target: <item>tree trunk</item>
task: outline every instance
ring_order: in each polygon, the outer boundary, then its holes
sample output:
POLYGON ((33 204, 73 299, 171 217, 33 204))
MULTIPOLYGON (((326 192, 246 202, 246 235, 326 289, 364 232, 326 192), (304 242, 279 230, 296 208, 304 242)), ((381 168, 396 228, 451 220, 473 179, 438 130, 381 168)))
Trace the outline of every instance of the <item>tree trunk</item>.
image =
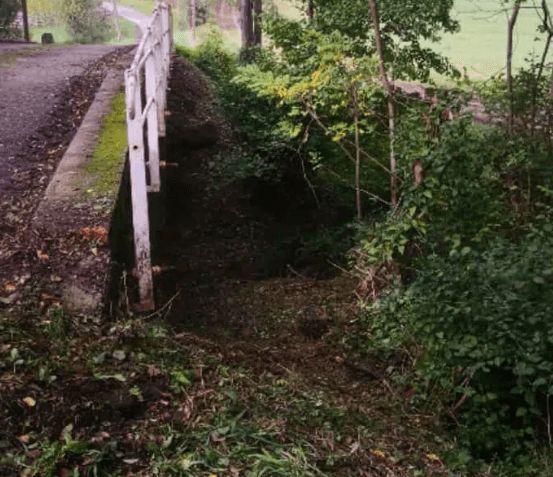
POLYGON ((246 49, 253 44, 254 40, 253 22, 252 5, 253 0, 240 0, 241 25, 242 43, 242 48, 246 49))
POLYGON ((117 40, 120 41, 122 36, 121 33, 120 21, 116 3, 116 0, 112 0, 113 8, 113 16, 115 17, 116 21, 117 40))
POLYGON ((314 11, 315 9, 313 0, 309 0, 307 6, 306 13, 309 20, 312 21, 314 17, 314 11))
POLYGON ((514 123, 514 101, 512 87, 512 63, 513 37, 514 29, 519 12, 522 0, 515 0, 510 18, 508 20, 507 54, 506 63, 506 82, 509 104, 508 128, 509 134, 512 134, 514 123))
POLYGON ((27 2, 26 0, 22 0, 22 13, 23 19, 24 37, 26 42, 30 42, 29 24, 28 19, 28 11, 27 2))
POLYGON ((394 94, 392 86, 389 81, 386 71, 382 45, 382 41, 378 11, 376 0, 368 0, 372 20, 374 31, 377 54, 379 58, 379 68, 382 82, 387 94, 387 106, 390 144, 390 169, 391 175, 390 179, 391 195, 391 201, 392 206, 397 205, 397 178, 395 173, 396 169, 396 160, 394 148, 395 136, 395 115, 394 94))
POLYGON ((191 40, 192 46, 195 46, 196 42, 196 0, 190 0, 190 7, 191 11, 190 14, 191 36, 191 40))
POLYGON ((355 83, 351 87, 351 92, 353 109, 355 134, 355 184, 356 200, 357 218, 361 221, 363 217, 361 194, 361 151, 360 142, 359 119, 359 115, 358 98, 355 83))
POLYGON ((533 137, 536 124, 537 104, 536 106, 537 99, 537 95, 539 84, 543 71, 553 36, 553 26, 547 0, 542 0, 542 4, 541 4, 544 15, 543 24, 544 31, 548 34, 537 73, 535 77, 532 93, 532 110, 531 133, 533 137))
POLYGON ((255 17, 254 20, 254 29, 253 40, 255 44, 261 46, 262 44, 262 23, 261 19, 262 11, 262 0, 253 0, 253 8, 255 17))

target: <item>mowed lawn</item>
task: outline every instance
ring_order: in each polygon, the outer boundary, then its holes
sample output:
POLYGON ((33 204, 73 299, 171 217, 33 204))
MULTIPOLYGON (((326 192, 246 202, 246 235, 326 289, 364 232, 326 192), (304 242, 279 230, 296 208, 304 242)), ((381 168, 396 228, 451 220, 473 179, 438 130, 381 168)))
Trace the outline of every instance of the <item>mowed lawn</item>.
MULTIPOLYGON (((54 26, 49 26, 31 27, 30 30, 31 41, 39 43, 41 42, 42 34, 47 33, 53 34, 55 44, 70 44, 74 42, 74 40, 71 36, 66 25, 58 25, 54 26)), ((124 18, 120 18, 121 34, 121 39, 119 42, 114 32, 113 36, 105 44, 122 45, 127 45, 135 42, 135 37, 136 27, 134 23, 124 18)), ((115 19, 112 20, 115 25, 115 19)))
MULTIPOLYGON (((453 15, 461 23, 461 31, 453 35, 445 35, 440 43, 432 45, 432 48, 449 58, 455 66, 462 70, 466 68, 467 75, 472 78, 484 79, 505 69, 507 34, 507 24, 508 16, 506 12, 500 12, 501 5, 499 0, 456 0, 453 15)), ((536 10, 524 8, 524 7, 534 5, 534 1, 523 3, 523 7, 520 12, 515 30, 513 63, 515 67, 523 66, 527 57, 534 52, 541 56, 544 44, 544 34, 539 41, 535 41, 537 28, 540 23, 536 10)), ((553 12, 553 2, 549 2, 553 12)))

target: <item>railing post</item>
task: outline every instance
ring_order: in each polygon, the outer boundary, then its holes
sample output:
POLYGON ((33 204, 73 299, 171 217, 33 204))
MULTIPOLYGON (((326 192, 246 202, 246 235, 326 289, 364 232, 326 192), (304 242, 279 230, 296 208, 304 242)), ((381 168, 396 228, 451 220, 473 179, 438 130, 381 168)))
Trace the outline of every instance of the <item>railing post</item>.
POLYGON ((149 311, 155 308, 153 293, 153 282, 150 252, 150 237, 148 207, 143 131, 141 116, 142 109, 139 76, 137 71, 125 70, 125 81, 127 96, 127 128, 129 144, 129 160, 131 184, 132 216, 133 221, 135 252, 135 270, 138 278, 140 299, 142 311, 149 311))
MULTIPOLYGON (((154 48, 155 36, 148 35, 146 50, 147 52, 151 46, 151 52, 145 62, 145 88, 147 101, 153 97, 156 104, 149 108, 147 115, 148 153, 148 164, 150 176, 150 191, 159 193, 160 187, 159 150, 158 121, 157 98, 156 90, 157 88, 157 79, 154 48)), ((156 30, 153 24, 149 29, 152 33, 156 30)))
MULTIPOLYGON (((169 13, 168 7, 163 9, 161 19, 162 37, 161 35, 163 56, 162 57, 162 76, 161 80, 163 85, 162 91, 163 97, 162 96, 163 108, 163 115, 165 115, 166 98, 167 82, 170 64, 170 45, 171 41, 169 37, 170 36, 169 13)), ((165 127, 163 136, 165 136, 165 127)))
POLYGON ((129 163, 135 250, 135 274, 138 278, 141 307, 144 312, 155 308, 150 247, 150 221, 148 209, 148 192, 158 192, 157 197, 152 196, 152 206, 156 211, 160 198, 161 185, 160 156, 160 144, 164 145, 166 131, 165 112, 172 46, 172 12, 168 4, 158 3, 148 29, 139 46, 131 67, 125 71, 125 80, 127 107, 127 129, 129 148, 129 163), (149 187, 148 188, 145 159, 144 121, 147 127, 149 187), (144 73, 146 104, 142 106, 140 75, 143 67, 144 73))
MULTIPOLYGON (((165 82, 163 76, 163 42, 161 37, 159 42, 157 42, 154 48, 155 52, 154 58, 157 75, 156 80, 157 81, 156 88, 156 105, 158 120, 158 131, 159 137, 165 137, 166 133, 165 124, 165 82)), ((161 36, 162 34, 162 25, 158 23, 158 31, 161 36)))

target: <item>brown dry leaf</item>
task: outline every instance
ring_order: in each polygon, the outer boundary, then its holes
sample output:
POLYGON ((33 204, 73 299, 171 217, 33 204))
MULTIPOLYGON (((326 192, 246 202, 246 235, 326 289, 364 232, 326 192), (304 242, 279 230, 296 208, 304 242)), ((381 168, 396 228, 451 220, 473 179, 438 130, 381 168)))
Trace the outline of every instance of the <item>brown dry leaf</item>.
POLYGON ((153 366, 149 366, 147 371, 149 376, 152 377, 159 376, 161 373, 161 371, 155 367, 153 366))
POLYGON ((34 448, 36 449, 30 449, 27 453, 28 456, 32 458, 38 458, 41 454, 42 453, 40 449, 38 448, 34 448))
POLYGON ((31 397, 27 397, 23 399, 23 401, 26 405, 30 407, 34 407, 36 404, 36 400, 31 397))
POLYGON ((49 259, 49 255, 39 250, 37 250, 37 256, 40 260, 47 261, 49 259))
POLYGON ((29 435, 22 435, 18 437, 18 440, 22 443, 26 444, 30 442, 30 438, 29 435))
POLYGON ((97 226, 95 227, 86 227, 79 230, 78 233, 84 237, 90 239, 95 239, 107 244, 108 238, 108 232, 106 228, 101 226, 97 226))

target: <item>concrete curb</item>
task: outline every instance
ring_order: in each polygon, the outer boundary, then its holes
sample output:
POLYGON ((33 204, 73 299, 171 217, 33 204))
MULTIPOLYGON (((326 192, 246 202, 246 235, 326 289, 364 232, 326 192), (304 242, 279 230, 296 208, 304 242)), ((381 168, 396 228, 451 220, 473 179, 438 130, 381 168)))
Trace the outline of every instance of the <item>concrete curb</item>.
POLYGON ((54 229, 59 232, 60 228, 74 228, 79 224, 75 224, 74 217, 69 217, 69 221, 64 222, 64 213, 74 207, 74 203, 83 196, 83 184, 86 184, 83 168, 96 146, 103 119, 110 111, 111 102, 120 89, 123 78, 122 71, 112 71, 108 73, 101 86, 81 125, 65 153, 35 213, 32 223, 33 228, 54 229))
MULTIPOLYGON (((52 273, 60 277, 60 291, 64 309, 74 316, 83 316, 98 320, 104 315, 106 298, 108 297, 111 277, 111 253, 108 244, 108 233, 115 203, 106 202, 99 209, 94 196, 87 197, 86 192, 94 178, 89 175, 83 167, 91 157, 97 145, 104 118, 111 112, 111 102, 120 91, 123 80, 123 70, 113 69, 108 72, 78 130, 66 151, 34 214, 31 226, 37 235, 42 237, 64 237, 81 236, 89 240, 96 240, 96 232, 101 246, 94 245, 90 241, 90 252, 58 257, 52 273)), ((113 200, 116 200, 117 192, 116 188, 113 200)))

